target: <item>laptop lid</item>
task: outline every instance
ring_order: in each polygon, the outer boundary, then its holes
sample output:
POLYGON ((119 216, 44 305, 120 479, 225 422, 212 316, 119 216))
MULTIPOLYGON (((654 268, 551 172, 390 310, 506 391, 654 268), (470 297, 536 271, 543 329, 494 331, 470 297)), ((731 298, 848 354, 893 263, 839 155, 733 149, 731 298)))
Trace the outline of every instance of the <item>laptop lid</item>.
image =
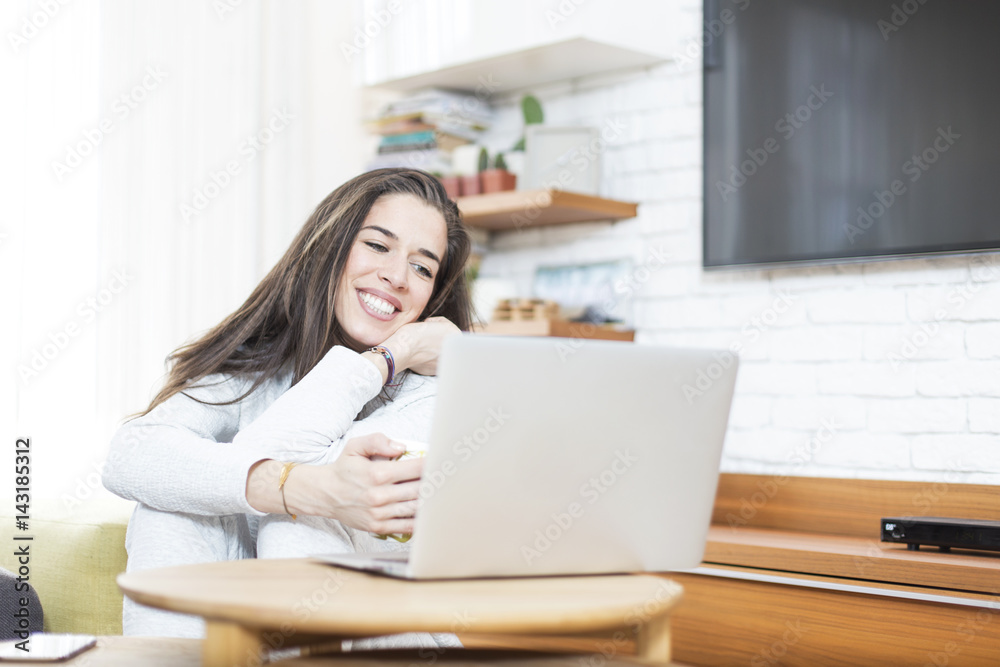
POLYGON ((721 454, 738 364, 737 356, 727 351, 679 349, 659 346, 595 340, 460 335, 446 339, 439 364, 437 402, 423 478, 408 573, 412 578, 444 578, 664 571, 697 567, 702 559, 715 496, 721 454))

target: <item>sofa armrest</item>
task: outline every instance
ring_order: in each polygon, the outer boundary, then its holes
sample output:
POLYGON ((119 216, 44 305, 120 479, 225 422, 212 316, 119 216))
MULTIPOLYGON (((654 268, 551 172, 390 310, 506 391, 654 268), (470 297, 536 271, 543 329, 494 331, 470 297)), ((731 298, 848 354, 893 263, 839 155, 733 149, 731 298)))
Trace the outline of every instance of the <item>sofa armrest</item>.
MULTIPOLYGON (((114 578, 125 569, 127 558, 124 542, 127 525, 134 503, 113 499, 91 500, 69 507, 62 500, 37 500, 31 502, 27 531, 17 529, 13 503, 0 508, 0 538, 6 545, 15 544, 14 537, 33 537, 30 541, 17 541, 17 545, 29 545, 29 581, 38 593, 44 612, 44 631, 101 635, 122 634, 122 596, 114 578)), ((0 566, 16 573, 22 565, 12 548, 0 550, 0 566)))

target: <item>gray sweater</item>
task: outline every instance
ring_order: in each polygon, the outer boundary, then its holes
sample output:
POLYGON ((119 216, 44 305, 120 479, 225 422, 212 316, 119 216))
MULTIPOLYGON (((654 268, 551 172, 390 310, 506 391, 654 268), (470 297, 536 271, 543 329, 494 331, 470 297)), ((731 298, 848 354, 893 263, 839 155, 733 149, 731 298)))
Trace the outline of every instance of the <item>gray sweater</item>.
POLYGON ((381 377, 374 365, 347 347, 333 347, 321 361, 292 388, 290 371, 275 377, 242 401, 229 405, 206 405, 194 399, 213 402, 233 400, 250 387, 250 380, 220 375, 209 376, 184 394, 176 394, 146 415, 126 423, 115 433, 103 475, 104 485, 116 495, 165 511, 209 515, 244 514, 262 515, 246 501, 245 492, 248 471, 255 462, 265 458, 304 463, 329 463, 338 457, 346 440, 378 431, 392 437, 426 442, 429 438, 436 383, 435 378, 410 373, 384 406, 374 400, 381 390, 381 377))
MULTIPOLYGON (((403 544, 377 539, 365 532, 350 529, 331 519, 303 516, 296 522, 286 515, 264 515, 251 507, 245 497, 246 478, 253 463, 264 458, 324 465, 336 459, 348 439, 376 432, 401 439, 428 441, 436 389, 436 378, 409 374, 384 405, 376 399, 382 388, 380 375, 374 365, 349 348, 335 347, 293 388, 290 371, 276 377, 240 402, 225 406, 206 405, 194 399, 215 402, 231 400, 241 395, 252 382, 218 374, 198 383, 200 387, 175 395, 148 414, 123 425, 114 436, 103 476, 105 487, 121 496, 164 512, 209 515, 248 514, 260 517, 257 547, 259 557, 303 557, 317 553, 351 551, 409 551, 414 541, 403 544)), ((455 634, 410 633, 345 642, 345 648, 461 647, 455 634)), ((142 566, 152 567, 168 564, 155 561, 159 554, 173 553, 178 534, 158 528, 142 532, 155 542, 142 566)), ((161 632, 168 632, 169 619, 155 618, 161 632)))

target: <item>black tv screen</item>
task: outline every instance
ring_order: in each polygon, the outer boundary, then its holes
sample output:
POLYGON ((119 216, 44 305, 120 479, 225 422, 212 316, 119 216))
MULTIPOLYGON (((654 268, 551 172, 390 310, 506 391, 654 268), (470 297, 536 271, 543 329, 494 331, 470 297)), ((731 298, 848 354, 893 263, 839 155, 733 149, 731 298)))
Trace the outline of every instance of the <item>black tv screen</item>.
POLYGON ((704 267, 823 262, 917 254, 1000 249, 1000 1, 979 0, 706 0, 704 8, 704 267))

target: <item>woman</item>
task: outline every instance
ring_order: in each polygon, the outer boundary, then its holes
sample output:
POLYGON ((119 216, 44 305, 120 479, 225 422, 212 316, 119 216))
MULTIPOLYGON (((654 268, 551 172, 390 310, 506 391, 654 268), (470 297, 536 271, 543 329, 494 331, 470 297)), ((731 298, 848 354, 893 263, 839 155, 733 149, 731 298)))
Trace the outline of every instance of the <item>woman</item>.
MULTIPOLYGON (((406 545, 374 538, 373 534, 412 533, 422 460, 392 461, 404 448, 390 439, 428 440, 437 360, 443 338, 471 328, 471 307, 463 272, 471 244, 456 207, 433 176, 412 169, 383 169, 360 175, 335 190, 318 206, 283 257, 239 309, 198 340, 173 352, 168 380, 147 410, 116 432, 102 481, 110 491, 139 503, 130 521, 126 541, 129 571, 189 563, 258 557, 298 557, 320 552, 404 549, 406 545)), ((124 634, 202 636, 201 619, 142 607, 125 598, 124 634)), ((393 645, 457 645, 454 636, 402 635, 393 645)))

